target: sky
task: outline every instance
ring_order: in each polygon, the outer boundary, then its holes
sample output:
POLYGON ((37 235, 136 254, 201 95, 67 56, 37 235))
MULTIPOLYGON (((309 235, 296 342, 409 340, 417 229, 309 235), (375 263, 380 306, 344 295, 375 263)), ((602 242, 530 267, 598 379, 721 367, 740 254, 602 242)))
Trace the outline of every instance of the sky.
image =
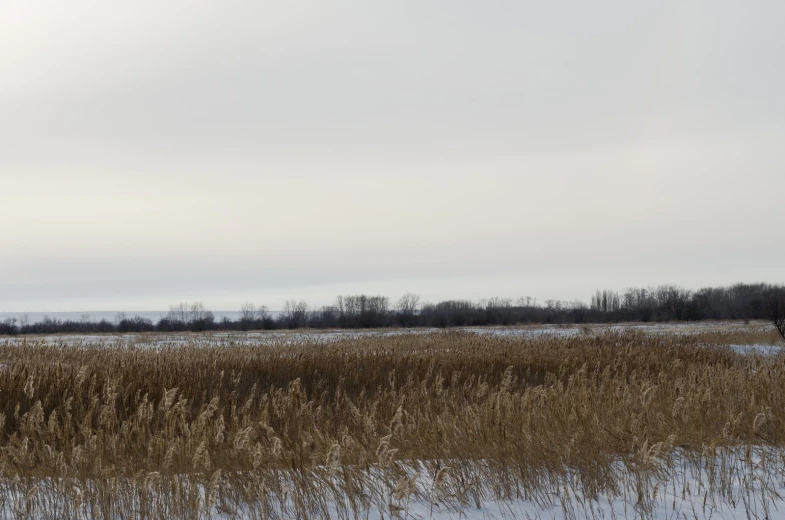
POLYGON ((785 3, 780 1, 680 0, 645 2, 406 0, 166 1, 32 0, 0 3, 0 311, 158 310, 181 301, 202 301, 211 309, 232 310, 248 300, 275 309, 291 298, 327 305, 339 294, 370 293, 397 297, 411 291, 428 300, 498 296, 588 300, 595 288, 617 289, 671 283, 690 288, 746 281, 785 282, 785 68, 785 3))

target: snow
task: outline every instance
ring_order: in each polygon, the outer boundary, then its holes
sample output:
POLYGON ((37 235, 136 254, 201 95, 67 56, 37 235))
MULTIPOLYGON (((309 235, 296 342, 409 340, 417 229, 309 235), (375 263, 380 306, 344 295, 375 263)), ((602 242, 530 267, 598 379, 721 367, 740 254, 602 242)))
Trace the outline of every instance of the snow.
MULTIPOLYGON (((490 336, 516 338, 558 337, 573 337, 611 332, 638 331, 648 334, 667 335, 691 335, 703 332, 765 332, 768 327, 757 325, 746 325, 730 322, 713 322, 709 323, 671 323, 569 326, 562 325, 464 327, 449 329, 426 328, 402 329, 349 330, 343 329, 319 330, 303 329, 292 331, 216 331, 201 333, 75 334, 58 334, 35 336, 0 337, 0 345, 5 344, 19 345, 36 342, 65 346, 99 346, 114 347, 131 346, 156 348, 192 344, 200 346, 216 346, 229 344, 251 346, 318 345, 356 338, 449 333, 457 331, 490 336)), ((780 348, 767 345, 733 345, 734 350, 741 353, 774 354, 780 348)))
POLYGON ((750 354, 765 355, 769 356, 779 354, 784 352, 783 347, 775 345, 764 345, 760 344, 744 345, 733 344, 729 347, 734 351, 740 354, 750 354))
MULTIPOLYGON (((397 519, 428 520, 463 519, 467 520, 602 519, 645 518, 660 520, 695 519, 756 519, 785 520, 785 482, 783 476, 785 448, 753 446, 748 451, 744 446, 715 450, 707 446, 701 457, 678 450, 648 466, 648 479, 633 472, 630 466, 619 461, 612 465, 618 486, 617 492, 591 497, 582 492, 579 472, 568 472, 538 490, 516 489, 516 498, 494 496, 492 484, 481 485, 459 499, 441 500, 436 496, 434 483, 425 464, 410 460, 407 474, 416 476, 416 490, 410 498, 391 499, 389 494, 368 501, 367 508, 357 516, 371 520, 397 519)), ((353 514, 335 505, 343 500, 337 499, 330 507, 330 518, 352 518, 353 514)), ((216 518, 251 518, 247 511, 237 511, 238 515, 215 515, 216 518)), ((443 461, 439 464, 449 466, 451 461, 443 461)), ((478 461, 479 466, 486 466, 486 461, 478 461)))
MULTIPOLYGON (((514 485, 505 488, 491 479, 481 480, 460 492, 450 483, 438 489, 430 475, 435 462, 399 461, 394 464, 415 484, 410 494, 395 494, 389 473, 385 478, 377 467, 363 477, 369 494, 364 493, 352 502, 342 491, 339 472, 330 480, 322 466, 308 493, 298 495, 297 506, 292 496, 295 491, 293 475, 284 471, 274 472, 279 484, 268 488, 269 518, 294 518, 296 510, 305 518, 388 520, 397 519, 425 520, 602 519, 647 518, 660 520, 695 519, 760 519, 785 520, 784 448, 754 446, 749 451, 740 447, 688 455, 678 451, 647 466, 643 472, 633 470, 636 466, 618 462, 612 465, 616 490, 592 496, 583 492, 580 473, 574 471, 553 475, 543 475, 536 490, 514 485)), ((219 483, 219 503, 206 505, 205 481, 197 482, 199 518, 249 520, 266 517, 256 508, 242 501, 233 503, 231 490, 219 483)), ((25 484, 34 486, 34 506, 51 509, 56 503, 63 516, 72 505, 58 503, 58 490, 79 488, 79 483, 60 480, 42 479, 25 484)), ((19 486, 20 481, 0 481, 0 517, 14 518, 18 507, 29 505, 30 490, 19 486)), ((485 461, 476 461, 471 473, 490 476, 494 472, 485 461)), ((136 504, 132 501, 113 505, 131 518, 136 504)), ((70 518, 91 518, 85 509, 67 512, 70 518)), ((178 488, 190 486, 186 477, 174 477, 182 480, 178 488)), ((467 461, 441 461, 441 465, 463 464, 467 461)))

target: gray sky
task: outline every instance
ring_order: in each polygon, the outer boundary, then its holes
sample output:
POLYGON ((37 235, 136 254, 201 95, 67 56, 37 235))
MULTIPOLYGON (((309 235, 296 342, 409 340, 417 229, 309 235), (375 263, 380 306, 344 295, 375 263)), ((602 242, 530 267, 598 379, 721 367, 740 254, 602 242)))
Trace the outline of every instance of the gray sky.
POLYGON ((214 309, 234 309, 247 300, 277 308, 289 297, 327 304, 335 295, 361 291, 396 296, 411 290, 430 300, 492 296, 585 299, 597 287, 618 288, 674 282, 691 288, 742 281, 785 282, 785 68, 785 3, 780 1, 668 0, 654 2, 396 1, 150 1, 35 0, 0 3, 0 311, 155 310, 183 300, 200 300, 214 309))

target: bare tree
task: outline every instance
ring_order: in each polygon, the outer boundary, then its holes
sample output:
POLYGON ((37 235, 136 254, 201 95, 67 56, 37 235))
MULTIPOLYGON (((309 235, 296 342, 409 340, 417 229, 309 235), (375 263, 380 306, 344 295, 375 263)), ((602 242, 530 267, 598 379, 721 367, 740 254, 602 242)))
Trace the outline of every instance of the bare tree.
POLYGON ((284 305, 281 316, 288 328, 295 328, 304 327, 306 324, 308 311, 308 307, 306 301, 287 300, 284 305))
POLYGON ((214 321, 214 315, 211 311, 207 310, 202 302, 195 302, 190 304, 186 303, 182 303, 171 306, 165 319, 172 323, 187 327, 191 330, 203 330, 209 328, 214 321))
POLYGON ((16 325, 18 318, 12 317, 4 320, 0 323, 0 334, 15 335, 19 333, 19 329, 16 325))
POLYGON ((185 324, 190 323, 191 320, 188 303, 181 303, 176 305, 171 305, 169 311, 167 315, 167 319, 171 321, 185 324))
POLYGON ((516 300, 515 304, 519 307, 527 308, 536 307, 536 300, 530 296, 521 297, 516 300))
POLYGON ((268 307, 264 305, 262 305, 256 308, 256 319, 262 322, 266 321, 270 319, 270 315, 268 307))
POLYGON ((257 310, 254 304, 249 302, 243 303, 240 308, 240 314, 239 319, 243 322, 252 322, 256 317, 257 310))
POLYGON ((406 293, 397 300, 395 307, 398 313, 398 321, 400 325, 407 326, 415 325, 415 317, 418 313, 420 308, 420 296, 413 293, 406 293))
POLYGON ((783 339, 785 341, 785 289, 780 288, 772 291, 770 295, 768 307, 770 319, 783 339))
POLYGON ((406 293, 400 297, 396 304, 396 309, 401 315, 409 317, 415 315, 419 309, 420 301, 420 296, 412 293, 406 293))
POLYGON ((197 322, 198 321, 206 321, 213 320, 214 316, 212 312, 206 309, 203 303, 199 302, 193 302, 190 307, 190 315, 191 321, 197 322))
POLYGON ((253 328, 256 315, 256 309, 254 303, 247 302, 242 304, 240 308, 239 321, 239 325, 240 329, 245 331, 249 330, 253 328))

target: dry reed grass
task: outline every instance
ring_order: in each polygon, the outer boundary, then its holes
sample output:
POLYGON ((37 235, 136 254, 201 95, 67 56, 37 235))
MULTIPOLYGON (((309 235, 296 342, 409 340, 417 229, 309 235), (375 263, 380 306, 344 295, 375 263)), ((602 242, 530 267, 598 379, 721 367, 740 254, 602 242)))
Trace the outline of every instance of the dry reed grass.
MULTIPOLYGON (((667 336, 630 332, 570 337, 499 337, 452 333, 355 338, 326 345, 190 345, 158 349, 49 345, 33 342, 0 346, 0 504, 0 513, 18 518, 201 518, 219 515, 258 518, 366 518, 371 506, 392 517, 404 514, 413 496, 459 511, 484 497, 523 498, 545 505, 571 492, 590 498, 635 488, 638 513, 650 512, 654 480, 673 470, 674 453, 707 472, 710 461, 715 494, 733 496, 733 472, 721 470, 740 463, 753 472, 761 459, 749 450, 785 444, 785 357, 742 356, 726 348, 705 348, 712 335, 667 336), (619 467, 637 479, 632 484, 619 481, 619 467)), ((771 471, 785 473, 785 459, 770 460, 771 471)))

